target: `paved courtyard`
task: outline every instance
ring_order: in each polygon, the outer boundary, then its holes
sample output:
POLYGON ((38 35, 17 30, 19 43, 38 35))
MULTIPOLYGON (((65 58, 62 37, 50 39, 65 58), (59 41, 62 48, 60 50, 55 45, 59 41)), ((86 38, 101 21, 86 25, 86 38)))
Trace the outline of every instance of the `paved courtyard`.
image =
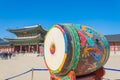
MULTIPOLYGON (((24 56, 22 55, 18 55, 14 57, 11 58, 13 59, 5 60, 0 59, 0 80, 4 80, 5 79, 16 75, 22 73, 31 69, 32 68, 46 68, 45 64, 44 63, 43 57, 38 56, 40 57, 38 57, 34 55, 28 55, 24 56)), ((110 57, 106 65, 104 66, 107 68, 109 68, 120 69, 120 63, 119 65, 120 57, 120 56, 110 56, 110 57)), ((33 80, 49 80, 49 72, 47 71, 34 71, 33 78, 33 80)), ((112 71, 110 71, 106 70, 106 74, 105 74, 104 78, 107 78, 111 80, 120 79, 120 72, 112 71)), ((32 72, 30 72, 26 74, 16 78, 12 79, 13 80, 31 80, 32 76, 32 72)))

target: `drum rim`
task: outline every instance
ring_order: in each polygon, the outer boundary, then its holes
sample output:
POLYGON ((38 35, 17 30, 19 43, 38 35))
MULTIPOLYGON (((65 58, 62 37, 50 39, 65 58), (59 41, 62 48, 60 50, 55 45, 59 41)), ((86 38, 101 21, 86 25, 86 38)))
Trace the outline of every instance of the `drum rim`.
MULTIPOLYGON (((44 62, 45 62, 45 64, 47 66, 48 70, 50 70, 50 72, 52 72, 52 73, 59 73, 60 72, 63 66, 66 59, 67 58, 67 53, 66 52, 64 53, 64 57, 61 64, 60 64, 59 68, 55 70, 53 70, 48 65, 47 63, 44 55, 44 62)), ((60 31, 63 32, 63 31, 61 31, 61 29, 55 26, 59 26, 60 27, 59 25, 53 25, 52 28, 48 31, 48 33, 46 34, 46 37, 51 29, 53 29, 53 28, 58 28, 60 31)), ((45 44, 45 41, 44 41, 44 44, 45 44)), ((63 36, 65 38, 64 35, 63 36)), ((64 40, 65 40, 65 39, 64 40)), ((65 46, 66 46, 66 45, 65 46)), ((65 47, 66 48, 66 47, 65 47)))

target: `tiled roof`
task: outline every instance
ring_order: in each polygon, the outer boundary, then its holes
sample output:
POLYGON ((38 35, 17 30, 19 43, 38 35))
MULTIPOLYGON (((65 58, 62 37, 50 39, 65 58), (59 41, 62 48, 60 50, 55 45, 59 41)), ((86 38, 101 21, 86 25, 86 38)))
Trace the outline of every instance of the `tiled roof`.
POLYGON ((0 39, 0 46, 10 46, 10 42, 6 41, 2 39, 0 39))
POLYGON ((0 42, 4 40, 0 38, 0 42))
POLYGON ((23 32, 30 31, 35 29, 39 29, 40 31, 44 31, 46 34, 47 30, 43 29, 44 28, 40 25, 35 25, 33 26, 29 26, 21 28, 11 29, 9 29, 7 30, 14 33, 19 32, 23 32))
POLYGON ((120 42, 120 34, 115 34, 113 35, 105 35, 105 36, 109 42, 115 41, 120 42))

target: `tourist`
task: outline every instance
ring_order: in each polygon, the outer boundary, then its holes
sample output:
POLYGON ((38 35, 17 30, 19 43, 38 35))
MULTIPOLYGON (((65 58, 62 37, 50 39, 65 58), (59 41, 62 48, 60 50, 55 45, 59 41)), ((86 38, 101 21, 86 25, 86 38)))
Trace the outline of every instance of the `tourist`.
POLYGON ((5 52, 4 55, 4 57, 7 61, 8 57, 8 52, 5 52))
POLYGON ((8 51, 8 56, 10 60, 12 56, 12 54, 13 53, 8 51))
POLYGON ((0 57, 1 59, 3 55, 1 49, 0 52, 0 57))

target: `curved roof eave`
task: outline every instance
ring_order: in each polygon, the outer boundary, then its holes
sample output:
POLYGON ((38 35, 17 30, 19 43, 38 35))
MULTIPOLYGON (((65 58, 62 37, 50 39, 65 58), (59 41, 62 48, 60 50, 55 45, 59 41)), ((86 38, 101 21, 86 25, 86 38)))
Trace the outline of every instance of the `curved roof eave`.
POLYGON ((39 35, 33 37, 29 38, 31 37, 27 38, 26 37, 24 38, 4 38, 7 40, 11 42, 12 40, 12 42, 19 41, 28 41, 39 38, 42 40, 45 40, 39 35))
POLYGON ((10 46, 12 44, 10 42, 6 41, 2 41, 1 43, 0 41, 0 46, 10 46))
POLYGON ((22 28, 10 29, 7 30, 13 33, 17 33, 22 32, 31 31, 36 29, 41 31, 41 32, 45 33, 48 32, 44 29, 43 29, 41 25, 36 25, 34 26, 30 26, 22 28))

